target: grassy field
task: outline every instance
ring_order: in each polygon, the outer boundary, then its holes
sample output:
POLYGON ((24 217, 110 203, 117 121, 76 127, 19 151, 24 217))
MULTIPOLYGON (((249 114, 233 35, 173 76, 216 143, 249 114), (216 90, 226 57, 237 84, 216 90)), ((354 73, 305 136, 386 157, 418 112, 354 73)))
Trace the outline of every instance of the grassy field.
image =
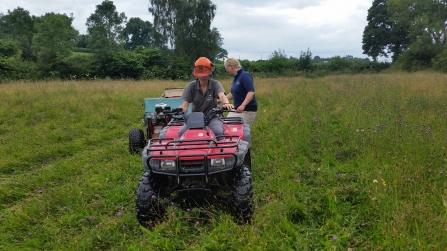
MULTIPOLYGON (((169 205, 164 221, 150 231, 139 226, 135 217, 135 189, 143 171, 141 157, 127 154, 128 133, 131 128, 141 127, 141 119, 144 113, 142 105, 144 97, 159 97, 166 87, 183 87, 185 82, 154 81, 22 82, 0 84, 0 250, 447 250, 447 75, 432 73, 333 76, 317 79, 293 78, 255 79, 259 110, 252 132, 253 143, 252 164, 256 209, 253 226, 237 226, 228 213, 214 208, 194 208, 188 211, 169 205)), ((230 79, 221 80, 228 91, 230 79)))

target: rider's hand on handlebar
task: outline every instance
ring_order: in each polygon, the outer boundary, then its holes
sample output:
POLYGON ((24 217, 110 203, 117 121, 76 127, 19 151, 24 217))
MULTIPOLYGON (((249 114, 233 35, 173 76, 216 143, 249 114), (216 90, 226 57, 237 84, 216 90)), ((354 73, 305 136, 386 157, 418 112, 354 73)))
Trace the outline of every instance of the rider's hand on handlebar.
POLYGON ((225 109, 230 110, 234 109, 234 105, 232 104, 224 104, 222 105, 225 109))

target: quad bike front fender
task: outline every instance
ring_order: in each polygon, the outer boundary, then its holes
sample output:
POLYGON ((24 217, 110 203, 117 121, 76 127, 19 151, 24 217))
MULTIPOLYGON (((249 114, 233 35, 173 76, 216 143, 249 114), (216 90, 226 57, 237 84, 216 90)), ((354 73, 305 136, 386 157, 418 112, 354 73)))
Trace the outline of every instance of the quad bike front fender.
POLYGON ((236 166, 242 166, 246 157, 250 157, 250 156, 246 154, 249 153, 250 147, 250 146, 249 142, 245 141, 240 141, 238 146, 238 150, 234 153, 237 157, 237 161, 236 166))

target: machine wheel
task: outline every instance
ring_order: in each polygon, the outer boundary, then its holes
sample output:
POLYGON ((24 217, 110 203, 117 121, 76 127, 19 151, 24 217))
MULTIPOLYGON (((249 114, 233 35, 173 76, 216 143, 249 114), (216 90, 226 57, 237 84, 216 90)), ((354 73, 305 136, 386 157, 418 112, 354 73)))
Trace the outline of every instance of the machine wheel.
POLYGON ((158 197, 155 192, 156 190, 155 185, 151 177, 150 172, 145 172, 142 176, 136 190, 137 195, 136 198, 136 215, 137 219, 142 226, 149 228, 155 224, 164 214, 164 209, 160 202, 158 197))
POLYGON ((145 144, 144 133, 141 129, 137 128, 133 128, 129 133, 129 150, 130 154, 137 154, 139 151, 140 150, 144 148, 145 144))
POLYGON ((254 207, 253 202, 252 177, 248 166, 242 165, 240 172, 237 176, 235 180, 234 188, 233 193, 229 199, 231 212, 236 223, 241 224, 250 224, 252 221, 254 207))

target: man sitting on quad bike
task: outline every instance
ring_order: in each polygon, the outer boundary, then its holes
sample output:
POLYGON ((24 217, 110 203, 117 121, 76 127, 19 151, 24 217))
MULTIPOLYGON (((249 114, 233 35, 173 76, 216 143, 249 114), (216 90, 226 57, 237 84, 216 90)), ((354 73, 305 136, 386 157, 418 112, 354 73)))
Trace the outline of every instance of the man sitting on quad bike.
MULTIPOLYGON (((219 81, 212 79, 212 75, 215 69, 215 67, 209 59, 205 57, 200 57, 194 64, 193 74, 197 79, 187 84, 187 85, 182 95, 183 102, 181 106, 178 106, 185 112, 187 111, 190 103, 192 103, 192 112, 202 112, 206 115, 212 109, 217 107, 217 99, 223 100, 223 107, 229 110, 233 109, 234 107, 228 100, 224 92, 224 89, 219 81)), ((221 139, 224 133, 224 128, 223 123, 217 116, 209 121, 208 125, 218 140, 221 139)), ((179 137, 187 130, 186 123, 180 130, 178 136, 179 137)))

